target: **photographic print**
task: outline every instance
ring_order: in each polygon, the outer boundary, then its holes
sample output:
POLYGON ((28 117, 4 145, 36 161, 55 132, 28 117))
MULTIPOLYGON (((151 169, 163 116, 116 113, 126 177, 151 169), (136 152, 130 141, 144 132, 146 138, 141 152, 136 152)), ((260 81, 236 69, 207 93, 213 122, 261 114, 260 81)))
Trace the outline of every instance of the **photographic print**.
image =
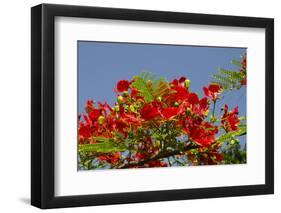
POLYGON ((218 15, 175 12, 49 4, 41 4, 31 8, 31 178, 31 204, 42 209, 53 208, 132 203, 272 194, 274 193, 274 19, 270 18, 218 15))
POLYGON ((119 169, 136 168, 165 167, 211 165, 236 164, 246 164, 246 134, 247 130, 246 119, 247 56, 245 47, 222 47, 132 43, 84 41, 78 41, 78 166, 78 170, 119 169))

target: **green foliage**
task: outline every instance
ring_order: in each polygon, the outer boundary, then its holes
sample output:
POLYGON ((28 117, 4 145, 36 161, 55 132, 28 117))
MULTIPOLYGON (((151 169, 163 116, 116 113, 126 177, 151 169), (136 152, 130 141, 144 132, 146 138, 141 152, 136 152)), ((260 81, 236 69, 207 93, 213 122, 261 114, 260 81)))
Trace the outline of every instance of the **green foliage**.
POLYGON ((246 134, 246 126, 244 125, 240 125, 239 129, 236 131, 228 132, 222 135, 218 138, 215 140, 218 142, 222 142, 229 141, 233 139, 235 139, 235 137, 241 136, 246 134))
POLYGON ((108 153, 112 152, 125 151, 127 149, 124 145, 118 144, 115 143, 109 140, 103 140, 106 142, 102 142, 93 144, 83 144, 79 145, 79 152, 93 152, 108 153))
POLYGON ((226 70, 222 68, 220 68, 218 74, 213 75, 213 78, 216 80, 213 82, 220 84, 223 88, 227 90, 240 89, 242 85, 241 86, 241 81, 245 78, 244 74, 240 72, 228 70, 226 70))
POLYGON ((246 143, 242 149, 241 150, 241 146, 239 142, 233 142, 235 143, 228 142, 225 147, 224 146, 221 150, 221 152, 223 156, 223 164, 244 164, 247 162, 246 153, 247 153, 246 148, 246 143))
POLYGON ((154 100, 154 99, 163 95, 169 90, 169 85, 165 79, 163 78, 156 78, 152 73, 146 72, 144 72, 139 75, 140 76, 135 76, 134 79, 132 86, 139 90, 140 94, 144 97, 145 101, 150 102, 154 100))
POLYGON ((239 137, 247 134, 247 124, 241 122, 246 122, 246 116, 243 116, 239 118, 239 119, 241 123, 239 125, 239 129, 236 131, 226 133, 220 136, 216 141, 219 142, 224 142, 224 144, 220 150, 223 157, 222 165, 223 164, 242 164, 246 163, 246 153, 247 155, 246 148, 246 144, 242 149, 238 138, 239 137))
POLYGON ((223 69, 225 68, 219 68, 219 73, 214 75, 213 74, 214 81, 212 82, 220 84, 225 90, 227 90, 240 89, 242 86, 241 81, 246 78, 246 69, 244 72, 240 72, 240 71, 242 67, 241 62, 236 60, 232 60, 231 62, 232 64, 237 66, 239 70, 238 71, 223 69))

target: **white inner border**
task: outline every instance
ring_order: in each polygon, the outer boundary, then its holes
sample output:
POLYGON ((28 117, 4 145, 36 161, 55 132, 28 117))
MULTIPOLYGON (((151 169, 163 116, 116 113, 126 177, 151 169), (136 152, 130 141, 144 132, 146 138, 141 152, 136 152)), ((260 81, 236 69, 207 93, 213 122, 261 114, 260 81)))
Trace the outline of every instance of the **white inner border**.
POLYGON ((158 190, 228 186, 260 184, 265 184, 265 33, 265 29, 195 25, 129 21, 59 17, 55 17, 55 24, 55 115, 55 126, 55 196, 91 194, 158 190), (168 168, 94 171, 78 172, 77 165, 77 40, 149 43, 217 46, 248 47, 247 54, 248 63, 247 108, 248 129, 247 136, 247 165, 232 165, 185 167, 168 168))

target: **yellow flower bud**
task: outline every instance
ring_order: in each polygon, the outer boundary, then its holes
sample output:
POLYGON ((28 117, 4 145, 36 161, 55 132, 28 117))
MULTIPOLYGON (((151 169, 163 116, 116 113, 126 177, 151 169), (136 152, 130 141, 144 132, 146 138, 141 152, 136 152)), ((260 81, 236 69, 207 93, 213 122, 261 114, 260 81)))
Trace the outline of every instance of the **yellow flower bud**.
POLYGON ((124 108, 126 109, 124 110, 126 110, 130 109, 129 108, 128 104, 127 106, 126 104, 124 108))
POLYGON ((118 96, 117 98, 117 102, 120 104, 124 104, 123 103, 124 100, 122 96, 118 96))
POLYGON ((120 108, 119 105, 115 105, 114 107, 114 111, 119 112, 120 108))
POLYGON ((155 142, 155 146, 158 147, 160 147, 161 144, 159 140, 156 140, 155 142))
POLYGON ((104 123, 105 117, 103 116, 99 116, 98 121, 98 122, 100 125, 104 123))
POLYGON ((206 116, 208 116, 209 112, 209 110, 206 110, 205 115, 206 116))
POLYGON ((188 88, 189 88, 190 84, 190 80, 188 79, 186 79, 185 82, 185 87, 188 88))
POLYGON ((176 102, 175 101, 174 106, 178 107, 176 106, 179 106, 179 104, 180 103, 176 102))
POLYGON ((159 97, 158 95, 157 100, 161 102, 162 101, 162 97, 160 95, 159 97))
POLYGON ((211 122, 214 123, 218 120, 217 119, 215 116, 211 116, 210 119, 211 122))
POLYGON ((135 107, 132 105, 130 105, 129 109, 131 110, 129 111, 136 112, 135 107))

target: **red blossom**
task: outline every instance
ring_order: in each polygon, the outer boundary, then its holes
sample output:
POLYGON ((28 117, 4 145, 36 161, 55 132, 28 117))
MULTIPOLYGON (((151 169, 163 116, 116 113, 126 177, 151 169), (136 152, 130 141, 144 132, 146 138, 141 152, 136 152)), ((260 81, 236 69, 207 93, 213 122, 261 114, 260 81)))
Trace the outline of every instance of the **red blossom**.
POLYGON ((206 96, 210 98, 214 101, 218 99, 220 92, 221 94, 222 89, 220 85, 218 84, 213 83, 211 84, 207 87, 203 87, 203 90, 206 96))
POLYGON ((160 116, 161 113, 160 112, 159 107, 155 106, 154 106, 151 104, 146 104, 146 106, 145 104, 140 112, 141 115, 143 119, 147 120, 151 120, 156 118, 156 117, 160 116))
POLYGON ((170 95, 169 97, 172 101, 177 102, 182 102, 184 100, 188 99, 189 95, 187 89, 185 87, 179 86, 175 86, 171 88, 175 91, 175 92, 170 95))
POLYGON ((196 124, 191 124, 189 127, 188 132, 189 138, 191 141, 195 141, 198 144, 202 146, 207 147, 211 145, 214 141, 215 140, 215 136, 218 132, 218 131, 217 127, 210 123, 206 122, 202 122, 202 123, 198 125, 196 124))
POLYGON ((227 132, 231 131, 235 131, 237 130, 240 123, 240 120, 238 116, 239 112, 238 110, 238 106, 235 107, 232 111, 228 111, 228 105, 225 104, 224 109, 224 114, 221 119, 221 122, 223 127, 227 132))
POLYGON ((114 152, 116 153, 105 155, 99 156, 99 160, 102 161, 106 161, 112 164, 114 164, 118 162, 121 157, 121 153, 119 152, 114 152))
POLYGON ((91 134, 91 129, 89 125, 85 125, 82 123, 80 123, 80 126, 78 132, 79 136, 83 136, 81 137, 87 138, 91 137, 92 133, 91 134))
POLYGON ((246 78, 241 81, 241 85, 247 85, 247 81, 246 78))
POLYGON ((85 110, 87 112, 89 112, 94 109, 94 104, 93 100, 88 100, 86 101, 85 110))
POLYGON ((137 88, 132 88, 131 91, 131 95, 133 98, 137 98, 139 94, 139 90, 135 89, 137 88))
POLYGON ((130 82, 126 80, 120 80, 117 84, 117 88, 118 92, 121 92, 128 91, 130 84, 130 82))
POLYGON ((162 115, 163 113, 164 118, 169 119, 174 117, 178 115, 180 111, 180 108, 174 107, 170 107, 166 108, 162 110, 162 115))
POLYGON ((92 120, 97 120, 98 118, 101 114, 99 109, 94 109, 90 111, 89 114, 89 118, 92 120))
POLYGON ((188 97, 188 102, 193 105, 200 103, 199 102, 199 100, 198 95, 194 93, 190 93, 188 97))

